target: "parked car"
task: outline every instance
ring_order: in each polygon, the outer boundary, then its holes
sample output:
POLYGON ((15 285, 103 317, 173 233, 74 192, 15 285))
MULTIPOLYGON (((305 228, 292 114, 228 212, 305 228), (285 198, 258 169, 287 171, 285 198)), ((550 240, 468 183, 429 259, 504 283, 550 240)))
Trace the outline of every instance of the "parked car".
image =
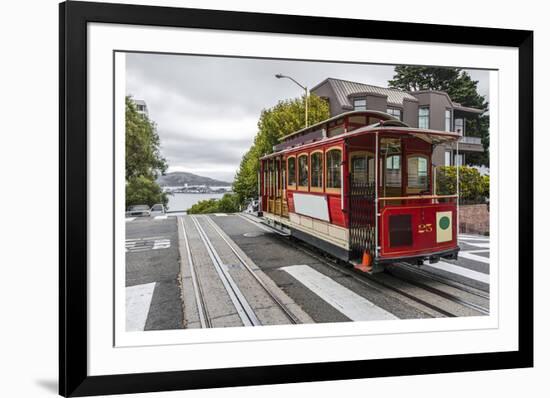
POLYGON ((127 217, 131 217, 150 216, 151 212, 151 210, 148 205, 131 205, 133 206, 129 206, 127 212, 126 210, 126 215, 127 217))
POLYGON ((165 207, 162 205, 164 204, 157 204, 153 205, 150 211, 150 215, 153 216, 164 215, 166 212, 165 207))

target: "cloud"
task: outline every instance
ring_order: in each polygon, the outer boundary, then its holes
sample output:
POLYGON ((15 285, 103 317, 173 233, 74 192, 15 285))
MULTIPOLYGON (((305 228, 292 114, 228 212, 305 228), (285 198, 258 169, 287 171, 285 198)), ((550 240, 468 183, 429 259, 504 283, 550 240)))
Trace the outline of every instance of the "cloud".
MULTIPOLYGON (((280 100, 302 96, 303 90, 288 79, 277 80, 274 75, 278 73, 289 75, 310 88, 329 77, 358 81, 387 87, 387 81, 393 77, 393 66, 257 59, 180 55, 128 53, 126 57, 126 91, 136 99, 142 99, 147 103, 150 118, 156 122, 161 142, 161 149, 169 164, 169 171, 189 171, 210 177, 231 180, 239 165, 241 159, 252 143, 257 130, 257 122, 261 111, 274 105, 280 100)), ((485 78, 482 72, 476 71, 475 79, 480 81, 480 87, 488 90, 488 72, 485 78)))

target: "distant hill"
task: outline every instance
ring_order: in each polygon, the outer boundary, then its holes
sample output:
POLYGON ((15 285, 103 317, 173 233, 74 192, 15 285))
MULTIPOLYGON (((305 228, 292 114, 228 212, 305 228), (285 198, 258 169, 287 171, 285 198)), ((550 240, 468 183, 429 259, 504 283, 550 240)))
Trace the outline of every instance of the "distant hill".
POLYGON ((192 185, 219 186, 231 186, 232 183, 224 181, 217 180, 207 177, 197 175, 187 172, 172 172, 162 176, 157 179, 157 183, 162 186, 184 186, 185 184, 192 185))

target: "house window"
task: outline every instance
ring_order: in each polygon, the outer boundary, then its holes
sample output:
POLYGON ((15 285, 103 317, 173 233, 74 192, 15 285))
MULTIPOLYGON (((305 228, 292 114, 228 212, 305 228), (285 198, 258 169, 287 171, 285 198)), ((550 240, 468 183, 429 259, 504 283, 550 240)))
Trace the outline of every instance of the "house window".
POLYGON ((425 156, 417 155, 412 156, 408 157, 407 167, 408 181, 408 188, 419 189, 423 191, 427 190, 428 186, 428 161, 425 156))
POLYGON ((418 127, 421 128, 425 129, 429 129, 429 107, 420 107, 418 113, 418 127))
POLYGON ((365 98, 355 98, 353 101, 354 110, 358 111, 362 111, 367 110, 367 103, 365 98))
POLYGON ((459 155, 455 155, 455 166, 463 166, 464 162, 464 155, 462 154, 457 154, 459 155))
POLYGON ((459 118, 455 119, 455 132, 460 133, 458 134, 464 135, 465 131, 464 127, 464 119, 462 118, 459 118))
POLYGON ((307 191, 308 185, 308 156, 307 154, 303 154, 298 157, 298 184, 300 188, 305 188, 307 191))
POLYGON ((445 156, 444 165, 447 166, 451 166, 452 164, 452 152, 450 151, 445 151, 445 156))
POLYGON ((387 113, 393 116, 399 120, 402 121, 402 110, 397 108, 387 108, 387 113))
POLYGON ((295 188, 296 184, 296 158, 293 156, 288 158, 287 163, 288 161, 288 186, 292 188, 295 188))
POLYGON ((451 130, 451 123, 452 119, 451 115, 451 111, 450 109, 446 109, 445 112, 445 131, 450 132, 451 130))
POLYGON ((322 189, 323 185, 323 156, 322 152, 315 152, 311 154, 311 186, 312 190, 315 188, 322 189))
POLYGON ((327 179, 326 183, 327 189, 334 189, 339 190, 341 187, 341 149, 332 149, 326 152, 326 169, 327 179))

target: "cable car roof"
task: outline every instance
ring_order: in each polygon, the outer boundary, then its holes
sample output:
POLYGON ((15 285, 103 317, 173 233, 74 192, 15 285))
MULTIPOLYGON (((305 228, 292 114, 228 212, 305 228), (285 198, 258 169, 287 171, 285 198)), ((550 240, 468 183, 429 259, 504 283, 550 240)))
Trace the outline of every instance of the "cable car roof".
POLYGON ((300 145, 286 148, 263 156, 259 159, 264 159, 283 154, 288 152, 305 149, 322 144, 328 144, 342 140, 342 141, 365 134, 374 134, 378 132, 380 134, 387 134, 408 136, 412 136, 435 145, 459 140, 462 136, 455 132, 448 132, 436 130, 424 129, 408 127, 406 124, 397 120, 388 120, 371 125, 358 128, 350 132, 341 134, 331 137, 327 137, 300 145))
POLYGON ((313 131, 326 124, 349 116, 362 115, 369 116, 373 116, 379 118, 383 121, 399 121, 392 116, 384 112, 372 110, 366 110, 364 111, 352 111, 341 113, 312 125, 293 132, 282 137, 278 139, 281 142, 287 139, 305 132, 309 130, 313 131))

